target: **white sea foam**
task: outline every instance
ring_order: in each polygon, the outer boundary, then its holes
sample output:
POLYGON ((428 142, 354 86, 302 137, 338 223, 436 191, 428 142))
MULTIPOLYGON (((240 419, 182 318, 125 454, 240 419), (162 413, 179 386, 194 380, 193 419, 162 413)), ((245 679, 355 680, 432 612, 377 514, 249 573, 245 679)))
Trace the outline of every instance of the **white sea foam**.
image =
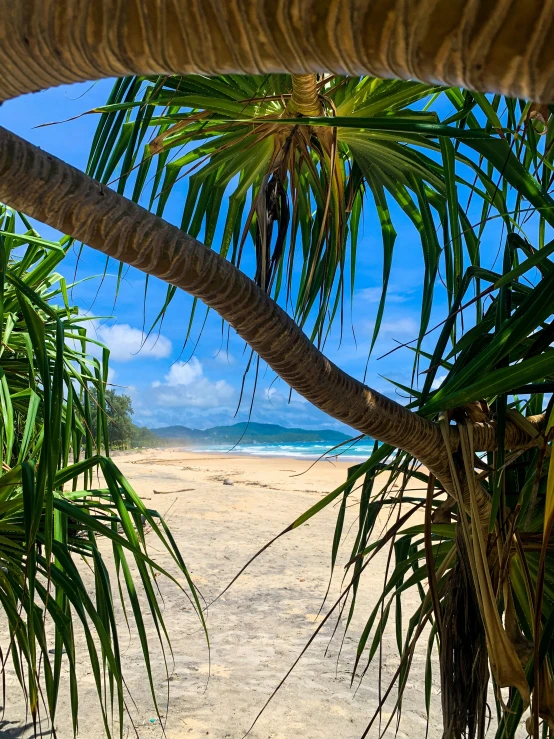
POLYGON ((295 444, 266 443, 254 444, 239 444, 234 447, 230 444, 220 444, 195 446, 194 451, 209 453, 222 453, 231 452, 235 454, 241 454, 259 456, 286 457, 304 459, 316 459, 321 457, 334 461, 356 461, 360 462, 368 458, 373 453, 373 443, 346 444, 335 449, 329 444, 303 442, 295 444))

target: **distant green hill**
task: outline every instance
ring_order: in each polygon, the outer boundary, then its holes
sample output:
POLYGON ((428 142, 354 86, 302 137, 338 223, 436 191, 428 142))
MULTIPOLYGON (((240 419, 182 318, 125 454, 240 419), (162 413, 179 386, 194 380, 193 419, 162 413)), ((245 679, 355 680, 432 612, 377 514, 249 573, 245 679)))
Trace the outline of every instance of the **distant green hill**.
POLYGON ((229 426, 218 426, 203 430, 194 429, 179 425, 153 429, 154 434, 166 441, 179 442, 197 445, 205 443, 235 443, 242 437, 241 443, 245 444, 318 442, 336 444, 347 440, 351 437, 341 432, 332 430, 309 430, 298 428, 288 428, 273 424, 240 422, 229 426))

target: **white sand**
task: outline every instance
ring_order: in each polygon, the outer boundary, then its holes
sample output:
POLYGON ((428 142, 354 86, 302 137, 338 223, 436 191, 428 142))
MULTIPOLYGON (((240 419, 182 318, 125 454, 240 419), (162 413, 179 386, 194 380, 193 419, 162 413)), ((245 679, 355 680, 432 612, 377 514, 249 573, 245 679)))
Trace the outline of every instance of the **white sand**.
MULTIPOLYGON (((166 736, 170 739, 197 739, 204 737, 240 739, 313 633, 329 577, 331 547, 338 507, 332 505, 304 526, 280 539, 252 565, 226 595, 210 608, 208 622, 211 644, 211 678, 207 684, 209 669, 208 650, 197 620, 184 596, 171 583, 163 582, 164 612, 175 653, 168 683, 153 627, 148 626, 156 692, 161 706, 166 709, 168 684, 170 691, 166 736)), ((207 602, 215 598, 254 552, 345 479, 347 464, 322 462, 306 472, 309 463, 292 459, 203 454, 170 450, 118 456, 116 462, 150 506, 165 515, 188 567, 207 602), (229 477, 233 486, 222 484, 229 477)), ((378 660, 371 666, 357 691, 349 686, 357 640, 382 587, 387 554, 377 556, 362 580, 355 617, 337 662, 343 632, 340 627, 329 645, 335 619, 329 622, 250 733, 251 739, 334 738, 356 739, 361 736, 376 707, 379 688, 378 660)), ((135 705, 129 702, 130 717, 125 718, 124 736, 157 739, 163 732, 155 716, 137 634, 127 635, 124 621, 120 618, 125 674, 135 705)), ((426 722, 424 693, 425 641, 416 653, 405 696, 398 737, 425 738, 426 722)), ((94 739, 102 737, 102 725, 90 666, 83 650, 79 662, 81 699, 80 736, 94 739)), ((1 738, 32 736, 25 727, 25 711, 13 673, 8 673, 6 711, 0 722, 1 738)), ((399 663, 392 610, 382 655, 382 685, 385 690, 399 663)), ((341 572, 353 542, 357 510, 350 507, 344 529, 346 540, 327 603, 333 603, 340 591, 341 572)), ((67 688, 62 692, 57 722, 59 739, 72 737, 67 688)), ((430 738, 441 736, 437 671, 434 677, 430 738)), ((415 592, 403 602, 406 617, 420 600, 415 592)), ((168 559, 157 546, 156 560, 163 565, 168 559)), ((5 648, 6 639, 0 614, 0 644, 5 648)), ((392 736, 397 728, 395 720, 384 736, 392 736)), ((377 723, 368 736, 380 736, 377 723)), ((42 736, 52 736, 45 723, 42 736)), ((383 712, 383 727, 391 713, 383 712)))

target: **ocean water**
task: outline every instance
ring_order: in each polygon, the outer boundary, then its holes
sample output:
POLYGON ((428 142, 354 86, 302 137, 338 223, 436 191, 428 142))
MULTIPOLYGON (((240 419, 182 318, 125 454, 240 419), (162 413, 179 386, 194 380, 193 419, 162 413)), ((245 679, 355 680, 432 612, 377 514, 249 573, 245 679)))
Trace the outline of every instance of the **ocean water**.
POLYGON ((333 450, 331 444, 306 442, 292 443, 275 443, 239 444, 234 447, 230 444, 218 444, 189 447, 191 451, 241 454, 259 456, 286 457, 315 460, 321 457, 331 460, 362 462, 370 456, 373 450, 373 441, 364 440, 355 444, 347 443, 333 450))

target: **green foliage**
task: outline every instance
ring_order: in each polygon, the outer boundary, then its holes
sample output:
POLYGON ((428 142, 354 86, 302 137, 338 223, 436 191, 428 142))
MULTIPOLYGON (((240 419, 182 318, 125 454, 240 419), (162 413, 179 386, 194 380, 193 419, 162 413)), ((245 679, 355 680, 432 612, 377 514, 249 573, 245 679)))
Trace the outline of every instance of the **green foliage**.
POLYGON ((128 598, 141 643, 146 673, 156 705, 145 619, 152 618, 161 644, 168 639, 154 579, 159 574, 169 577, 195 604, 203 624, 198 599, 182 558, 161 517, 145 506, 110 458, 105 408, 105 391, 108 369, 108 351, 104 347, 101 362, 87 354, 86 320, 69 301, 67 283, 55 270, 72 243, 67 237, 56 243, 41 239, 24 217, 0 205, 0 545, 0 604, 9 629, 9 640, 3 652, 2 681, 6 679, 4 666, 9 661, 23 690, 34 725, 44 711, 54 723, 61 718, 56 712, 63 665, 69 672, 71 716, 62 717, 77 733, 79 692, 76 665, 77 647, 75 633, 83 633, 107 736, 111 736, 112 718, 117 718, 122 733, 125 693, 119 630, 114 611, 117 598, 128 598), (145 537, 146 525, 189 583, 186 589, 149 557, 145 537), (113 557, 117 573, 113 579, 106 564, 113 557), (137 599, 138 582, 144 592, 144 606, 137 599), (92 487, 98 470, 103 487, 92 487), (109 541, 110 549, 100 548, 99 538, 109 541), (92 589, 87 580, 87 571, 95 577, 92 589))
MULTIPOLYGON (((101 182, 115 182, 118 190, 162 216, 171 195, 182 211, 181 228, 241 267, 252 244, 257 282, 288 306, 301 326, 311 317, 311 337, 322 341, 335 318, 343 322, 345 297, 354 292, 360 220, 367 194, 372 196, 381 226, 384 255, 383 288, 372 344, 376 341, 383 315, 396 235, 389 207, 392 198, 412 222, 425 259, 425 280, 420 331, 427 329, 441 252, 448 256, 447 287, 451 293, 457 291, 466 259, 478 265, 480 233, 473 229, 459 203, 459 190, 475 191, 507 218, 505 200, 488 171, 458 149, 460 141, 472 148, 491 145, 491 134, 472 125, 444 126, 430 107, 441 89, 415 82, 328 76, 318 86, 324 115, 317 118, 293 118, 289 107, 292 85, 289 75, 190 77, 127 78, 116 82, 107 105, 95 111, 101 114, 88 165, 88 172, 101 182), (458 160, 476 175, 476 183, 469 183, 453 170, 458 160), (186 197, 181 195, 181 180, 187 179, 186 197)), ((187 335, 188 340, 196 308, 192 308, 187 335)), ((492 142, 491 155, 498 153, 499 140, 492 142)), ((536 195, 532 181, 527 188, 536 195)), ((168 300, 175 292, 168 287, 168 300)))
POLYGON ((133 412, 131 396, 116 393, 114 389, 108 389, 105 394, 106 411, 108 416, 108 436, 110 441, 110 445, 115 448, 126 449, 131 443, 131 439, 133 431, 133 424, 131 418, 133 412))
MULTIPOLYGON (((505 101, 508 107, 504 117, 505 141, 481 142, 475 148, 503 174, 497 189, 513 207, 497 254, 498 272, 474 265, 459 274, 458 287, 452 291, 448 315, 438 328, 431 353, 421 350, 421 336, 413 341, 421 385, 416 375, 412 388, 401 387, 410 394, 411 408, 446 427, 452 419, 460 426, 461 450, 452 456, 451 474, 469 494, 469 504, 450 494, 407 453, 381 445, 367 462, 351 470, 347 482, 299 518, 290 528, 295 528, 335 501, 342 499, 341 512, 357 490, 359 501, 358 530, 346 570, 346 587, 328 617, 338 610, 350 630, 359 581, 377 553, 389 548, 391 563, 383 590, 361 633, 353 673, 364 675, 378 655, 386 624, 395 615, 400 664, 363 736, 379 725, 383 734, 399 714, 417 643, 426 640, 425 704, 430 721, 432 676, 438 657, 445 736, 483 737, 489 721, 487 703, 489 681, 498 692, 499 662, 512 660, 509 681, 500 684, 512 686, 505 711, 497 692, 496 739, 512 738, 519 731, 529 690, 536 687, 526 730, 534 736, 554 730, 554 652, 551 645, 554 622, 554 569, 552 527, 554 516, 554 457, 549 432, 553 425, 554 357, 554 241, 545 243, 554 215, 547 191, 552 179, 554 118, 545 112, 544 138, 536 134, 529 104, 505 101), (497 450, 475 456, 472 445, 472 427, 481 421, 496 428, 497 450), (526 430, 534 445, 516 450, 505 449, 504 432, 508 421, 526 430), (476 491, 481 490, 491 514, 487 532, 479 526, 476 491), (406 615, 403 596, 408 588, 416 588, 421 598, 416 610, 406 615), (380 712, 393 690, 397 690, 395 709, 386 721, 380 712), (530 219, 538 234, 536 244, 519 235, 530 219), (427 497, 408 493, 414 482, 426 484, 427 497), (540 430, 530 424, 528 417, 543 414, 540 430), (475 569, 479 552, 485 569, 479 572, 475 569), (425 523, 411 523, 425 509, 425 523), (385 473, 385 483, 377 483, 376 475, 385 473), (390 521, 385 534, 381 529, 383 520, 390 521)), ((490 103, 476 95, 447 91, 462 112, 486 103, 496 111, 502 101, 497 97, 490 103)), ((339 512, 332 554, 333 567, 345 519, 339 512)), ((470 113, 457 123, 482 129, 470 113)))
MULTIPOLYGON (((551 197, 554 150, 554 118, 544 106, 452 89, 442 90, 416 83, 330 76, 319 82, 322 116, 297 118, 290 111, 291 78, 287 75, 195 77, 128 78, 117 82, 99 120, 87 171, 104 183, 116 179, 118 189, 162 215, 170 197, 181 202, 182 228, 241 267, 248 263, 246 251, 252 247, 255 281, 290 309, 301 326, 312 320, 312 338, 323 342, 334 319, 343 320, 345 299, 353 292, 359 253, 358 233, 365 196, 370 193, 381 225, 384 260, 382 288, 372 347, 381 327, 397 234, 389 204, 394 201, 414 225, 425 268, 419 333, 411 344, 415 360, 412 387, 404 386, 412 409, 439 423, 447 435, 450 421, 459 424, 460 448, 452 454, 448 444, 443 451, 456 485, 447 493, 408 453, 379 444, 368 461, 352 470, 347 481, 291 524, 289 532, 337 500, 340 504, 331 556, 333 568, 344 532, 345 511, 358 492, 358 527, 346 571, 346 588, 319 628, 335 613, 351 628, 359 581, 377 553, 390 547, 391 565, 384 588, 360 635, 354 669, 364 674, 378 657, 387 622, 394 616, 400 664, 363 736, 379 721, 382 735, 399 712, 418 640, 426 639, 425 707, 431 717, 431 682, 438 648, 446 737, 483 737, 488 720, 486 707, 490 663, 493 687, 512 686, 506 711, 496 691, 497 737, 515 737, 529 689, 535 689, 529 731, 538 737, 540 721, 554 730, 553 572, 554 464, 548 433, 553 424, 554 356, 553 306, 554 244, 548 241, 554 222, 554 202, 551 197), (430 347, 425 341, 439 277, 446 288, 448 309, 430 347), (471 424, 484 420, 497 432, 495 450, 485 455, 474 455, 471 424), (507 422, 532 430, 535 445, 513 451, 505 448, 504 433, 507 422), (482 267, 488 221, 499 218, 503 235, 495 235, 498 257, 489 268, 482 267), (440 94, 455 108, 449 119, 442 122, 430 107, 440 94), (421 596, 417 608, 407 615, 403 596, 411 587, 421 596), (396 687, 396 709, 381 723, 383 703, 396 687), (415 480, 427 486, 427 496, 409 494, 408 485, 415 480), (477 495, 487 511, 488 526, 478 523, 477 495), (542 426, 531 425, 528 417, 546 412, 542 426), (509 677, 498 668, 504 658, 512 671, 509 677), (187 176, 186 196, 176 185, 187 176), (425 511, 425 523, 413 519, 425 511)), ((161 319, 176 289, 170 287, 157 321, 161 319)), ((187 340, 195 317, 196 303, 188 322, 187 340)))
MULTIPOLYGON (((118 185, 161 213, 180 175, 191 174, 183 207, 183 228, 212 244, 219 218, 226 218, 221 252, 239 266, 248 236, 259 246, 260 197, 284 147, 305 153, 278 174, 296 219, 286 225, 290 238, 272 262, 278 277, 265 287, 288 301, 301 324, 312 310, 316 312, 314 336, 323 336, 343 298, 348 249, 353 284, 356 263, 358 222, 365 193, 372 192, 382 228, 384 252, 383 292, 374 338, 380 327, 396 234, 386 199, 392 196, 416 226, 423 250, 425 270, 420 332, 411 344, 415 357, 413 387, 398 386, 409 393, 411 408, 432 420, 460 425, 461 448, 452 458, 451 474, 470 498, 448 492, 408 453, 378 444, 371 458, 350 472, 347 482, 293 522, 285 533, 298 527, 332 503, 341 500, 330 562, 335 567, 347 509, 358 492, 359 524, 345 574, 347 586, 317 631, 336 613, 350 630, 360 578, 378 552, 390 548, 391 563, 384 588, 360 635, 353 672, 364 675, 377 658, 388 621, 395 617, 400 664, 363 736, 379 721, 382 734, 400 712, 417 642, 426 639, 425 707, 430 718, 432 674, 439 654, 445 736, 483 737, 486 728, 489 678, 512 687, 506 712, 497 698, 497 738, 515 736, 529 690, 535 688, 529 730, 537 736, 539 722, 554 729, 554 652, 550 644, 554 626, 554 577, 551 530, 554 513, 554 463, 547 431, 553 423, 554 344, 554 242, 546 242, 554 220, 554 202, 549 195, 553 169, 554 116, 527 103, 450 89, 444 91, 456 111, 444 124, 429 110, 416 112, 406 107, 436 92, 417 84, 331 78, 321 86, 334 105, 333 115, 293 119, 286 114, 290 83, 287 77, 130 79, 117 83, 102 116, 91 154, 90 171, 106 181, 119 171, 118 185), (423 349, 440 266, 448 296, 448 311, 429 352, 423 349), (485 421, 497 429, 496 451, 476 456, 472 447, 471 424, 485 421), (481 267, 486 226, 491 218, 501 218, 503 231, 492 268, 481 267), (331 164, 315 143, 326 129, 335 138, 336 170, 345 173, 340 190, 332 185, 331 164), (525 428, 535 445, 511 452, 503 447, 506 422, 525 428), (477 491, 490 512, 488 531, 477 526, 477 491), (415 588, 421 597, 417 609, 406 615, 403 595, 415 588), (383 704, 396 688, 396 709, 386 722, 381 721, 383 704), (415 481, 427 487, 427 496, 409 494, 409 485, 415 481), (541 432, 526 419, 546 411, 541 432), (478 223, 471 225, 470 203, 482 213, 478 223), (290 278, 299 259, 301 278, 297 286, 290 278), (149 126, 157 135, 140 152, 149 126), (309 143, 298 144, 297 128, 303 128, 309 143), (185 147, 179 159, 169 156, 175 147, 185 147), (224 194, 230 197, 227 214, 222 206, 224 194), (148 181, 147 172, 156 162, 155 176, 148 181), (425 524, 412 522, 424 510, 425 524), (349 208, 339 208, 348 193, 349 208), (532 225, 538 236, 527 237, 532 225), (273 148, 263 148, 272 136, 273 148)), ((265 268, 257 250, 257 276, 265 268)))
POLYGON ((130 446, 133 448, 158 447, 162 445, 162 440, 155 432, 145 427, 138 426, 132 423, 130 441, 130 446))
MULTIPOLYGON (((117 392, 112 388, 105 391, 104 396, 108 437, 110 448, 123 450, 131 448, 159 446, 160 440, 154 432, 144 427, 139 427, 132 422, 133 409, 131 396, 117 392)), ((97 431, 96 418, 93 418, 92 427, 94 437, 97 431)))
MULTIPOLYGON (((111 449, 126 450, 131 448, 152 447, 159 446, 161 440, 154 432, 147 428, 138 426, 132 422, 133 409, 131 397, 123 393, 118 393, 114 388, 107 388, 104 393, 105 419, 102 419, 102 423, 106 422, 108 442, 111 449)), ((93 416, 91 425, 92 435, 96 439, 97 431, 97 416, 93 416)), ((93 390, 92 396, 95 403, 98 400, 93 390)))

